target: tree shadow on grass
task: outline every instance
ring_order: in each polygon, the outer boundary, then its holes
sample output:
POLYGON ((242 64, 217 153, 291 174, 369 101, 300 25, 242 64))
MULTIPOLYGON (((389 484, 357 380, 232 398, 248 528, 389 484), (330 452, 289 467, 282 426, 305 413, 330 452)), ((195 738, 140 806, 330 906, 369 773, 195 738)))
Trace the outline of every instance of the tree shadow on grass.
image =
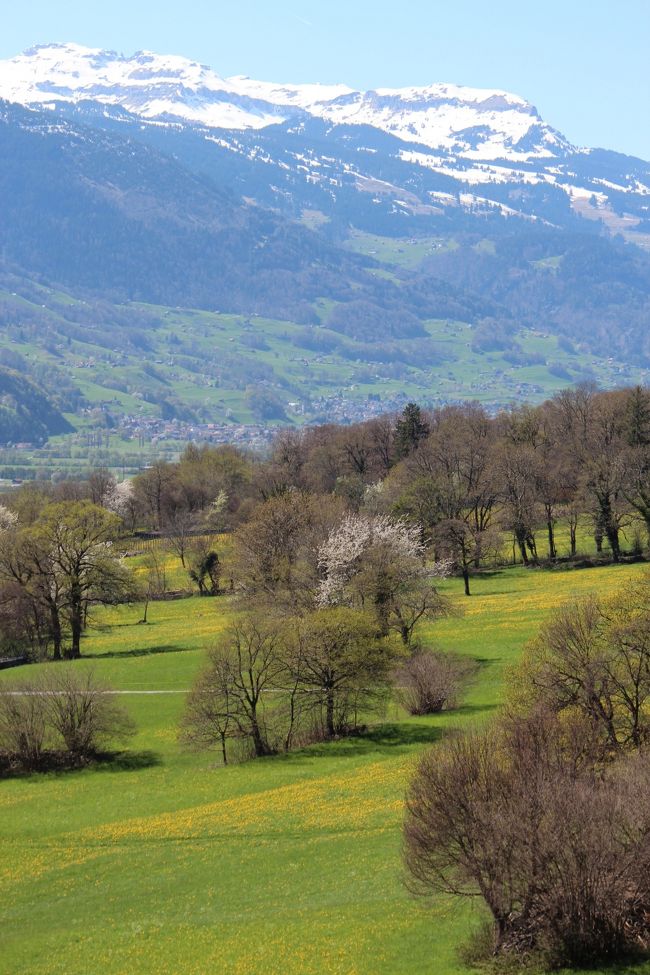
MULTIPOLYGON (((603 975, 632 975, 639 970, 644 973, 648 971, 647 966, 650 956, 648 952, 641 951, 637 954, 633 954, 618 960, 605 959, 569 968, 555 969, 560 974, 569 972, 573 975, 594 975, 594 973, 603 973, 603 975)), ((549 967, 545 966, 541 968, 535 968, 529 972, 528 968, 514 969, 512 975, 528 975, 546 975, 549 967)), ((489 968, 490 973, 494 970, 489 968)))
POLYGON ((162 765, 162 759, 158 754, 150 750, 133 751, 105 752, 95 754, 91 760, 82 763, 70 761, 67 755, 59 753, 50 753, 44 756, 41 765, 37 768, 26 769, 0 762, 0 781, 4 779, 22 779, 49 774, 58 777, 87 771, 102 772, 137 771, 162 765))
POLYGON ((464 718, 485 717, 498 708, 494 703, 483 705, 466 705, 451 711, 443 712, 434 717, 452 719, 452 723, 431 724, 431 716, 419 718, 415 717, 395 722, 385 722, 357 733, 308 745, 295 751, 274 756, 271 760, 280 760, 296 763, 316 757, 342 757, 357 758, 363 755, 385 756, 402 754, 422 745, 433 745, 439 742, 454 729, 453 718, 464 718))
POLYGON ((104 754, 98 757, 97 764, 93 765, 94 770, 111 772, 122 771, 137 771, 154 767, 160 767, 163 763, 159 754, 151 750, 141 750, 139 751, 123 751, 104 754))
POLYGON ((495 703, 484 704, 468 705, 464 705, 453 712, 444 712, 449 715, 458 715, 464 718, 478 716, 483 717, 487 717, 490 713, 495 712, 499 709, 499 705, 495 703))
MULTIPOLYGON (((628 975, 642 968, 647 971, 646 965, 650 959, 650 954, 646 951, 619 961, 618 962, 604 961, 584 971, 594 971, 607 973, 607 975, 628 975)), ((580 969, 576 969, 576 975, 579 975, 580 969)))
POLYGON ((83 654, 83 659, 101 659, 114 658, 141 657, 151 655, 170 653, 177 653, 190 652, 192 648, 182 647, 175 645, 160 645, 150 647, 119 651, 109 651, 83 654))
POLYGON ((316 743, 295 751, 280 755, 276 757, 293 763, 316 757, 328 758, 337 757, 357 758, 362 755, 398 755, 410 750, 417 745, 433 744, 441 739, 445 733, 445 728, 414 722, 384 723, 360 733, 316 743))

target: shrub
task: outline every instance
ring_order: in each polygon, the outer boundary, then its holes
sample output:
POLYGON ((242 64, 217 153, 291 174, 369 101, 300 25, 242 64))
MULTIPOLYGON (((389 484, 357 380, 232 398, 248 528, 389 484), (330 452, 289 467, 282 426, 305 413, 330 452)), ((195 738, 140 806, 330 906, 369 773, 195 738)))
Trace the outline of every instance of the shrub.
POLYGON ((125 740, 135 730, 127 713, 115 700, 109 689, 97 683, 91 672, 78 674, 71 668, 58 667, 56 672, 44 680, 42 686, 46 702, 46 715, 49 726, 73 762, 83 762, 107 748, 114 742, 125 740))
POLYGON ((29 771, 49 766, 78 765, 96 756, 116 742, 122 741, 134 732, 133 724, 124 709, 116 703, 109 689, 97 683, 90 672, 77 674, 69 666, 57 666, 56 670, 39 678, 0 692, 0 754, 8 766, 29 771))
POLYGON ((35 770, 42 765, 47 745, 48 730, 46 716, 47 709, 45 697, 34 688, 34 684, 20 684, 9 690, 0 691, 0 753, 4 758, 26 770, 35 770))
POLYGON ((559 965, 609 960, 650 945, 650 775, 644 755, 603 770, 592 763, 587 722, 577 729, 544 712, 524 719, 513 720, 482 734, 456 738, 423 758, 409 789, 405 827, 405 858, 414 892, 425 894, 437 890, 469 896, 481 895, 492 916, 494 954, 543 952, 559 965))
POLYGON ((436 713, 456 706, 460 694, 473 669, 473 665, 470 661, 455 654, 424 650, 414 654, 401 665, 396 674, 396 694, 403 707, 412 715, 422 715, 436 713))

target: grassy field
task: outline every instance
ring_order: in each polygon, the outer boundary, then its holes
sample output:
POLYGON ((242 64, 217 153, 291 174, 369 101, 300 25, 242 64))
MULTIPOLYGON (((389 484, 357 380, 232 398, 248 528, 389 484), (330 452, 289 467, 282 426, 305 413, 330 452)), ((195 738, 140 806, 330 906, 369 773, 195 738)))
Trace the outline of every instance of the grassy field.
MULTIPOLYGON (((187 689, 210 641, 226 625, 231 608, 227 600, 193 599, 151 604, 149 625, 138 625, 141 607, 113 608, 102 613, 84 641, 81 668, 88 667, 129 694, 123 698, 140 729, 128 751, 101 769, 14 779, 0 783, 0 971, 5 975, 69 975, 173 973, 235 975, 330 975, 460 975, 464 970, 455 950, 479 919, 478 909, 444 898, 429 904, 413 901, 403 886, 400 859, 400 829, 404 789, 416 758, 451 726, 484 721, 500 703, 505 668, 516 661, 522 647, 551 609, 575 593, 614 591, 644 571, 643 565, 564 571, 510 569, 476 579, 474 597, 465 600, 455 579, 444 584, 465 613, 430 627, 430 641, 477 658, 481 668, 461 711, 435 718, 407 720, 393 710, 363 738, 320 745, 286 756, 225 768, 216 767, 211 756, 184 753, 176 742, 176 726, 187 689)), ((23 676, 15 670, 0 675, 5 683, 23 676)))

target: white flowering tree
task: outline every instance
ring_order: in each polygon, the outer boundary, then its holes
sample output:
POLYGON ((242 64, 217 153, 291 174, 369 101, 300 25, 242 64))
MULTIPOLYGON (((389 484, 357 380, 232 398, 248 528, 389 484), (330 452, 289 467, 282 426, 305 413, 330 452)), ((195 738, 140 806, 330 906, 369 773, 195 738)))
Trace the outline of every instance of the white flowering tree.
POLYGON ((133 481, 128 478, 120 482, 114 482, 111 490, 104 503, 104 507, 120 517, 125 524, 132 532, 135 528, 138 511, 138 500, 134 488, 133 481))
POLYGON ((436 589, 434 581, 443 577, 449 572, 449 563, 443 561, 427 565, 420 527, 385 515, 352 514, 345 517, 329 535, 319 551, 319 564, 322 575, 319 587, 318 602, 322 607, 344 605, 373 611, 381 633, 386 636, 391 629, 397 630, 405 646, 413 646, 415 628, 421 619, 442 615, 446 610, 446 602, 436 589))
POLYGON ((5 506, 0 504, 0 533, 5 533, 16 527, 18 522, 18 517, 15 512, 5 506))

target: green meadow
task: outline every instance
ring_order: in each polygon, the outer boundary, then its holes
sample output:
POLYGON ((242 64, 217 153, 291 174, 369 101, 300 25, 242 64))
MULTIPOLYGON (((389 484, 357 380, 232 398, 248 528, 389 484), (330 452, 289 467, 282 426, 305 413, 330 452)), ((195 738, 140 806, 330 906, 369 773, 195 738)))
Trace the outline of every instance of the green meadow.
MULTIPOLYGON (((100 612, 84 640, 81 668, 89 667, 126 694, 121 699, 137 722, 138 732, 126 750, 106 765, 77 772, 20 777, 0 782, 0 971, 5 975, 152 975, 275 975, 460 975, 466 971, 456 952, 482 918, 479 907, 444 897, 426 903, 412 899, 404 886, 400 854, 404 791, 418 754, 437 743, 450 728, 485 721, 502 701, 505 672, 552 609, 573 595, 613 592, 648 570, 641 565, 567 570, 505 569, 473 580, 474 596, 463 598, 458 579, 443 583, 460 612, 428 628, 429 642, 475 657, 480 669, 460 710, 432 718, 407 719, 394 707, 361 738, 322 744, 292 754, 223 768, 212 755, 187 753, 180 748, 175 735, 185 696, 206 650, 234 611, 227 597, 151 603, 148 624, 141 625, 142 606, 110 608, 100 612)), ((20 680, 26 673, 16 669, 0 675, 3 684, 20 680)))

